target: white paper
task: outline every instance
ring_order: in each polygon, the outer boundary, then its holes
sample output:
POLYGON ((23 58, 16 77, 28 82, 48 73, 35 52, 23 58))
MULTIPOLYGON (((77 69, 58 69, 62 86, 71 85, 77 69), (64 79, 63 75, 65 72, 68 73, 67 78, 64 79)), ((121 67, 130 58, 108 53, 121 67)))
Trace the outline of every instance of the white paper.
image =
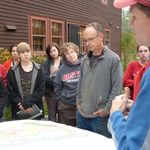
POLYGON ((109 139, 101 135, 88 131, 69 126, 48 121, 26 120, 22 120, 20 121, 12 121, 0 123, 0 150, 32 150, 49 150, 47 149, 56 150, 116 150, 115 145, 112 139, 109 139))

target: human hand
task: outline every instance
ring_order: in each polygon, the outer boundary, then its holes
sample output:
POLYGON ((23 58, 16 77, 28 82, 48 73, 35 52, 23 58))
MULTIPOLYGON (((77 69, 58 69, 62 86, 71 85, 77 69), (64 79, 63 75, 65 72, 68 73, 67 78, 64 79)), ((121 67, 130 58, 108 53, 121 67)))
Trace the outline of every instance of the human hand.
POLYGON ((96 116, 104 117, 108 116, 110 112, 106 110, 102 109, 99 109, 99 110, 93 113, 93 115, 98 115, 96 116))
POLYGON ((130 109, 133 103, 133 100, 128 99, 127 102, 126 110, 123 112, 125 116, 128 116, 128 114, 130 111, 130 109))
POLYGON ((130 89, 127 87, 125 87, 124 92, 125 90, 125 94, 120 95, 115 97, 115 98, 112 102, 111 111, 110 109, 110 114, 111 114, 115 111, 119 110, 125 113, 127 112, 127 109, 128 99, 130 95, 130 89))
POLYGON ((54 66, 51 68, 51 74, 59 70, 59 68, 54 66))
POLYGON ((31 113, 32 112, 32 108, 28 108, 24 111, 31 113))
POLYGON ((125 94, 121 94, 123 95, 116 96, 114 100, 112 101, 112 105, 110 110, 110 114, 111 114, 116 111, 120 110, 120 111, 124 112, 127 107, 127 100, 125 96, 125 94))
POLYGON ((21 103, 18 103, 18 107, 21 111, 25 111, 25 110, 21 103))
POLYGON ((78 102, 76 105, 77 109, 79 109, 80 105, 78 102))
POLYGON ((118 96, 115 98, 116 99, 112 101, 112 106, 110 111, 110 115, 111 114, 116 111, 118 110, 122 111, 125 115, 127 115, 133 103, 133 101, 129 99, 128 100, 125 94, 118 96))

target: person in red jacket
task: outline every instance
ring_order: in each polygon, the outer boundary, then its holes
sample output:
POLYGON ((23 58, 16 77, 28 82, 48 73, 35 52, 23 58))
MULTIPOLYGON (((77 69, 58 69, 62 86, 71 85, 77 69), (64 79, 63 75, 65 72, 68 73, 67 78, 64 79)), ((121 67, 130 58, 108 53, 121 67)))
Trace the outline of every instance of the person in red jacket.
POLYGON ((4 66, 7 70, 8 72, 10 68, 11 67, 16 64, 18 64, 19 60, 19 56, 17 50, 17 44, 16 46, 15 44, 11 46, 9 50, 11 54, 12 57, 4 62, 3 64, 4 66))
POLYGON ((128 65, 124 73, 123 80, 123 85, 124 87, 128 87, 130 90, 130 99, 134 100, 133 98, 134 92, 134 88, 135 76, 137 75, 141 68, 145 66, 150 59, 149 60, 150 52, 150 47, 145 46, 141 45, 143 46, 137 46, 137 52, 139 59, 140 60, 133 61, 130 63, 128 65))
POLYGON ((6 68, 2 65, 0 63, 0 122, 3 120, 1 118, 3 117, 3 113, 6 103, 7 96, 7 92, 6 85, 7 87, 7 82, 6 78, 7 72, 6 68))

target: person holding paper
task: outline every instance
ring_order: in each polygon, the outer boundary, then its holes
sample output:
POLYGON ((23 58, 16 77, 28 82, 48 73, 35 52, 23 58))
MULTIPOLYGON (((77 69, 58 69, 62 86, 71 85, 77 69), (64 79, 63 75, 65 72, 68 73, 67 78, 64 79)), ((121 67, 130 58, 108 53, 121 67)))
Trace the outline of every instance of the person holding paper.
MULTIPOLYGON (((9 71, 7 76, 8 84, 8 88, 9 96, 12 108, 12 119, 19 119, 16 113, 21 110, 29 113, 32 112, 32 107, 35 103, 39 108, 39 109, 43 110, 43 106, 42 97, 44 94, 45 87, 44 74, 42 69, 40 65, 31 61, 32 56, 31 51, 29 44, 25 43, 26 42, 22 42, 17 45, 17 51, 20 58, 20 63, 16 65, 13 66, 9 71)), ((42 115, 37 118, 40 119, 44 117, 44 112, 42 115)))

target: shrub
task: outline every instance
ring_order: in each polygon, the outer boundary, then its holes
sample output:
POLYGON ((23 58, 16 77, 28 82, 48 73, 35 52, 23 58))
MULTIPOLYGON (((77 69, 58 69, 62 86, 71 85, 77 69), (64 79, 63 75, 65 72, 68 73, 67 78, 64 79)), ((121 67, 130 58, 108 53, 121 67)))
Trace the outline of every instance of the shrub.
POLYGON ((11 57, 11 55, 7 49, 1 48, 0 49, 0 64, 2 64, 11 57))
POLYGON ((125 70, 129 62, 137 59, 137 54, 136 50, 137 46, 134 35, 132 32, 125 32, 122 34, 121 45, 121 57, 123 68, 123 70, 125 70))
POLYGON ((44 60, 45 62, 46 57, 41 55, 37 56, 33 56, 32 59, 34 62, 41 64, 43 64, 44 60))
MULTIPOLYGON (((7 49, 1 48, 0 49, 0 64, 2 64, 7 60, 11 58, 11 54, 10 53, 7 49)), ((46 57, 42 55, 37 56, 39 55, 35 56, 33 56, 32 60, 37 63, 41 64, 45 61, 46 57)))

